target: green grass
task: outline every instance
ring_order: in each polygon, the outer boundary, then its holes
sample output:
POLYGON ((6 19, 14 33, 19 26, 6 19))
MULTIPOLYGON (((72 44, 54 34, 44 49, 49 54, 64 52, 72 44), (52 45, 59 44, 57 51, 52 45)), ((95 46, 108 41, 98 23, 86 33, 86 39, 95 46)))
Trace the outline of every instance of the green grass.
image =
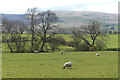
POLYGON ((68 41, 72 41, 74 39, 70 38, 72 37, 72 34, 60 34, 57 36, 63 37, 68 43, 68 41))
MULTIPOLYGON (((85 51, 87 52, 74 52, 74 48, 73 47, 63 46, 62 45, 58 47, 65 53, 62 55, 60 55, 60 53, 56 51, 57 52, 49 53, 42 53, 38 54, 32 53, 3 53, 9 51, 8 47, 3 43, 2 46, 3 55, 2 58, 2 69, 3 73, 2 74, 3 78, 117 78, 118 76, 118 56, 117 51, 105 51, 91 52, 85 51), (67 69, 63 70, 62 67, 66 61, 67 62, 70 61, 73 63, 73 68, 71 69, 67 69), (100 52, 100 56, 96 56, 95 54, 100 52)), ((118 48, 118 35, 115 35, 111 34, 113 35, 108 35, 107 40, 107 49, 111 49, 118 48)), ((72 41, 71 34, 61 34, 58 36, 62 36, 66 41, 72 41)), ((25 34, 24 36, 26 36, 25 34)))
POLYGON ((107 39, 107 48, 118 48, 118 35, 112 34, 113 35, 109 35, 107 39))
MULTIPOLYGON (((107 43, 107 47, 105 48, 118 48, 118 34, 113 34, 109 35, 109 33, 106 38, 107 43)), ((72 41, 72 37, 71 39, 72 35, 70 34, 60 34, 60 36, 62 36, 68 43, 68 41, 72 41)))
POLYGON ((59 52, 49 53, 38 53, 40 54, 32 53, 11 53, 3 53, 2 56, 2 77, 5 78, 117 78, 118 76, 118 53, 115 51, 101 51, 97 52, 64 52, 64 53, 62 56, 59 52), (72 68, 73 69, 62 69, 62 67, 66 61, 67 62, 70 61, 73 63, 72 68), (101 56, 97 56, 94 54, 99 53, 100 55, 101 56))

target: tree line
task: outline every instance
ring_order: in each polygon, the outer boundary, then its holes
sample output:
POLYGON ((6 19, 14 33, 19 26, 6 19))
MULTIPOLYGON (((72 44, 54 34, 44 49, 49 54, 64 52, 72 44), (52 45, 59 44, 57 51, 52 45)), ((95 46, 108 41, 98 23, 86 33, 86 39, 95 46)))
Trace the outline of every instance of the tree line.
POLYGON ((7 20, 7 18, 4 18, 3 21, 3 26, 8 32, 9 33, 4 33, 2 37, 3 37, 3 42, 7 43, 7 44, 9 48, 11 53, 16 52, 27 52, 25 51, 31 52, 35 52, 33 51, 37 50, 41 52, 43 52, 46 50, 44 49, 47 45, 45 44, 49 43, 49 44, 53 53, 54 49, 58 49, 56 48, 58 44, 63 44, 64 39, 63 39, 60 37, 56 37, 55 35, 59 34, 61 32, 59 28, 59 27, 60 26, 55 23, 58 22, 58 18, 55 13, 48 10, 49 11, 45 11, 41 12, 37 10, 39 9, 35 8, 29 8, 26 13, 25 16, 25 17, 28 21, 30 27, 28 31, 29 33, 24 36, 23 34, 24 30, 26 27, 25 23, 21 21, 16 22, 16 21, 7 20), (17 27, 21 28, 18 30, 17 30, 18 28, 17 27), (11 28, 12 26, 13 28, 13 29, 11 28), (27 44, 27 49, 26 47, 27 44), (55 40, 55 44, 54 42, 55 40))
POLYGON ((63 31, 65 30, 59 27, 61 26, 56 23, 59 22, 59 19, 55 13, 49 10, 47 11, 39 11, 38 8, 30 8, 26 11, 25 18, 29 24, 25 24, 25 22, 17 20, 13 21, 9 20, 6 18, 3 19, 3 29, 4 27, 6 31, 7 30, 8 33, 3 33, 2 36, 2 42, 6 44, 9 48, 11 53, 18 52, 16 53, 33 52, 36 50, 40 52, 44 52, 50 50, 53 52, 53 51, 57 49, 59 50, 58 45, 62 45, 72 47, 74 47, 76 51, 83 51, 90 50, 88 51, 102 50, 105 46, 106 48, 106 35, 102 27, 101 23, 95 20, 92 20, 88 23, 78 28, 75 27, 75 28, 71 30, 72 34, 72 37, 70 37, 74 40, 66 42, 66 40, 62 37, 56 35, 63 33, 61 32, 65 32, 63 31), (27 34, 23 33, 26 29, 29 33, 27 34))

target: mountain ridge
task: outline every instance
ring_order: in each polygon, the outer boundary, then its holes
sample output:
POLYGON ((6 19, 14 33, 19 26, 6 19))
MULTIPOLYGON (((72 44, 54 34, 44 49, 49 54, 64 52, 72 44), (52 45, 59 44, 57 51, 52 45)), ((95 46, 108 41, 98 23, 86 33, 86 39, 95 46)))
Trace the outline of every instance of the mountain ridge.
MULTIPOLYGON (((98 20, 98 21, 103 23, 104 24, 112 24, 117 25, 118 19, 118 14, 106 13, 102 12, 88 11, 70 11, 56 10, 51 10, 56 13, 56 14, 60 20, 61 21, 57 24, 60 24, 64 27, 72 27, 74 24, 76 26, 89 22, 89 20, 96 19, 94 20, 98 20)), ((24 21, 25 19, 25 14, 2 14, 3 19, 5 17, 11 20, 18 20, 16 19, 24 21)))

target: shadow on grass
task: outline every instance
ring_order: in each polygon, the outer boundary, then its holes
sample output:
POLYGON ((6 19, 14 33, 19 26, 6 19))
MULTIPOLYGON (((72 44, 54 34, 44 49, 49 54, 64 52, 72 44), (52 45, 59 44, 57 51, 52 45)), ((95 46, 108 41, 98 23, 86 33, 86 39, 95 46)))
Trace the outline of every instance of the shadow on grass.
POLYGON ((109 48, 107 49, 105 50, 107 51, 120 51, 120 48, 109 48))

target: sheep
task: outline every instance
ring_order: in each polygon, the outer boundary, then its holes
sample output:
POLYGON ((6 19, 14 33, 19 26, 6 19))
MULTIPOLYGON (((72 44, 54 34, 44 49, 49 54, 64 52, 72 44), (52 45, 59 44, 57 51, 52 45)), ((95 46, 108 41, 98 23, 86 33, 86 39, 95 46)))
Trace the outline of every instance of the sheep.
POLYGON ((71 67, 72 69, 72 62, 66 62, 63 67, 64 70, 66 66, 68 68, 69 67, 70 68, 71 67))
POLYGON ((97 53, 96 56, 99 56, 99 53, 97 53))
POLYGON ((61 51, 60 54, 63 54, 63 51, 61 51))
POLYGON ((39 53, 39 51, 35 50, 35 53, 39 53))

